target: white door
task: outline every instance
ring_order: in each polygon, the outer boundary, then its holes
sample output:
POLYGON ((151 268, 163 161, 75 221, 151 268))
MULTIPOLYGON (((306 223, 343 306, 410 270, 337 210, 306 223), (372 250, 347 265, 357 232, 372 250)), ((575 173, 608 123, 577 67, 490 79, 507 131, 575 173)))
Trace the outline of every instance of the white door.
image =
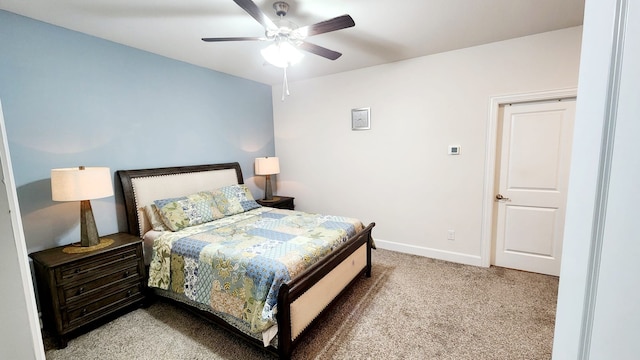
POLYGON ((501 120, 501 142, 497 168, 499 172, 495 198, 497 215, 493 264, 499 266, 552 275, 559 276, 566 200, 571 150, 573 123, 575 115, 575 99, 567 100, 506 105, 501 120))

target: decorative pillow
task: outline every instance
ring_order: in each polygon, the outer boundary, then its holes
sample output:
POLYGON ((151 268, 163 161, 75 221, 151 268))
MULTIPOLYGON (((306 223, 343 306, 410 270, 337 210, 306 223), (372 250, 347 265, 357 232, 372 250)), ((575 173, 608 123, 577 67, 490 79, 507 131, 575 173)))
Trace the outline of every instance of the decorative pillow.
POLYGON ((254 200, 250 191, 244 184, 237 184, 223 187, 213 191, 213 195, 220 211, 227 216, 236 214, 260 207, 260 205, 254 200))
POLYGON ((154 201, 165 225, 174 232, 184 228, 200 224, 218 219, 224 216, 219 210, 213 195, 211 192, 204 191, 182 197, 157 200, 154 201))
POLYGON ((160 231, 171 231, 164 223, 156 205, 152 204, 144 207, 144 211, 151 226, 153 230, 160 231))

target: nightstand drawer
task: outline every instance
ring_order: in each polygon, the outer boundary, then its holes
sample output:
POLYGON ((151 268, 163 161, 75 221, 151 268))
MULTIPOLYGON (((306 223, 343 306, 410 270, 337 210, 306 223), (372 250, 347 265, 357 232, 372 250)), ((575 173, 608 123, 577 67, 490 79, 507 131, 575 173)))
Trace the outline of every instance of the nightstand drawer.
POLYGON ((142 291, 140 283, 131 283, 114 293, 113 290, 105 291, 106 295, 100 298, 91 299, 94 301, 84 304, 78 304, 82 306, 76 306, 70 307, 68 311, 63 312, 63 327, 69 330, 85 324, 93 320, 111 312, 140 300, 142 297, 142 291))
POLYGON ((127 265, 126 267, 119 269, 113 269, 116 271, 91 281, 71 286, 65 286, 63 289, 64 294, 60 305, 70 304, 74 302, 81 301, 82 299, 92 297, 96 293, 103 291, 110 285, 116 284, 132 280, 139 281, 142 275, 140 274, 138 264, 136 261, 128 261, 123 265, 127 265))
POLYGON ((91 257, 84 260, 62 266, 56 269, 56 280, 59 286, 71 282, 94 278, 101 275, 107 270, 116 266, 120 262, 129 260, 133 262, 137 261, 137 255, 136 248, 130 246, 115 250, 107 254, 91 257))

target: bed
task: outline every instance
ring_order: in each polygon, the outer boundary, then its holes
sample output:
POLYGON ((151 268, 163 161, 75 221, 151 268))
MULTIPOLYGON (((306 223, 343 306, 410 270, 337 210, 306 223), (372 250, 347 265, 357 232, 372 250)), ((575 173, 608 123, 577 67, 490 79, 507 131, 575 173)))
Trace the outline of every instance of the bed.
POLYGON ((330 311, 329 305, 339 300, 340 294, 363 276, 371 277, 372 222, 365 227, 358 219, 263 207, 257 204, 244 184, 240 164, 232 163, 116 171, 122 187, 129 232, 143 239, 145 262, 149 267, 148 275, 149 293, 171 299, 253 344, 264 347, 282 359, 289 359, 293 349, 323 313, 330 311))

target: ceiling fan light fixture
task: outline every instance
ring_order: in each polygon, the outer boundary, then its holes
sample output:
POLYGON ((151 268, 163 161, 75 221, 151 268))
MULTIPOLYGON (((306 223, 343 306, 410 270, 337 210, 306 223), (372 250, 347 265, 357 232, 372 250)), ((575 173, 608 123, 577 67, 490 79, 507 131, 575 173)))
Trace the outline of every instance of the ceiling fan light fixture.
POLYGON ((232 37, 202 38, 203 41, 210 42, 243 41, 269 41, 273 43, 260 51, 266 62, 283 69, 283 92, 282 101, 289 93, 287 75, 287 68, 301 61, 304 55, 298 49, 332 60, 337 59, 343 54, 305 41, 306 37, 335 31, 355 26, 353 19, 347 14, 300 28, 295 24, 285 19, 290 6, 284 1, 277 1, 272 5, 279 19, 278 26, 266 16, 253 0, 233 0, 237 4, 265 28, 265 37, 232 37))
POLYGON ((288 41, 277 41, 260 51, 264 59, 269 63, 280 68, 284 68, 297 63, 304 57, 304 54, 288 41))

